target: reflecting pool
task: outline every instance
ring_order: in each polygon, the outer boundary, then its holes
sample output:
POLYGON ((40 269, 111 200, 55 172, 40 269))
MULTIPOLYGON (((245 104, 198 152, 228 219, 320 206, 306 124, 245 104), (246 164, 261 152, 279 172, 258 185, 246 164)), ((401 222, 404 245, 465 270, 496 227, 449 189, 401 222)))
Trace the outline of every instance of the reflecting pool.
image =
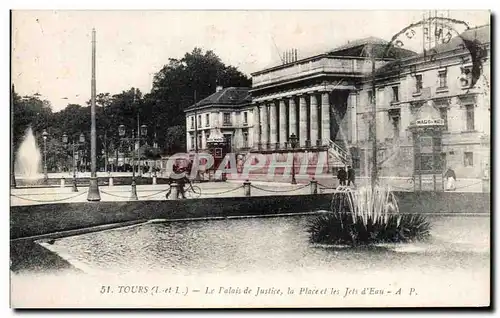
POLYGON ((256 218, 200 221, 153 223, 59 239, 52 245, 43 244, 85 272, 123 274, 137 272, 193 275, 207 273, 267 273, 274 272, 295 274, 320 270, 339 273, 366 273, 374 270, 414 272, 463 270, 468 271, 488 271, 490 258, 490 217, 431 217, 432 237, 429 241, 409 244, 390 244, 359 248, 346 248, 322 246, 309 243, 306 228, 307 220, 313 216, 256 218))

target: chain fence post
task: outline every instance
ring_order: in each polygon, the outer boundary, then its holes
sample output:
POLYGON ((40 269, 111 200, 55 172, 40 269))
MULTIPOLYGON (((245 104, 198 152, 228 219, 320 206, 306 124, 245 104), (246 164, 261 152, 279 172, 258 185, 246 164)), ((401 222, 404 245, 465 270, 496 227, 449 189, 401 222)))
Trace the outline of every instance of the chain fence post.
POLYGON ((317 179, 316 181, 314 177, 313 177, 311 181, 310 182, 310 188, 311 194, 317 194, 318 192, 318 184, 317 179))
POLYGON ((169 200, 176 200, 178 199, 179 187, 178 183, 174 182, 169 186, 171 186, 171 190, 169 198, 169 200))
POLYGON ((113 178, 111 175, 108 180, 108 185, 109 187, 113 187, 114 183, 113 185, 114 180, 113 182, 113 178))
POLYGON ((63 188, 65 187, 65 181, 64 177, 61 177, 60 182, 60 187, 63 188))
POLYGON ((251 195, 251 181, 250 183, 248 179, 246 179, 246 180, 243 184, 244 190, 244 194, 246 197, 250 197, 251 195))

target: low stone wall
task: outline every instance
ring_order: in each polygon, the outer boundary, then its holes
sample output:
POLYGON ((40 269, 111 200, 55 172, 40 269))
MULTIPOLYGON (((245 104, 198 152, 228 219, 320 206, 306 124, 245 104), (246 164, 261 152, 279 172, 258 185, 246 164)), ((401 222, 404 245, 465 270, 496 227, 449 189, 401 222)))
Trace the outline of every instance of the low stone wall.
POLYGON ((398 202, 399 207, 401 212, 424 213, 463 213, 479 213, 490 214, 491 208, 490 193, 444 192, 395 192, 398 202))
MULTIPOLYGON (((274 214, 326 210, 330 209, 331 194, 309 195, 213 198, 167 201, 95 202, 47 204, 28 206, 11 206, 10 222, 11 239, 19 238, 84 228, 101 225, 139 220, 217 217, 255 215, 269 215, 274 214)), ((438 193, 424 192, 420 193, 404 192, 396 192, 400 209, 403 213, 479 213, 490 214, 490 194, 476 193, 438 193)))
POLYGON ((306 195, 246 197, 213 198, 167 201, 94 202, 47 204, 31 206, 11 206, 10 226, 11 230, 11 239, 44 234, 106 224, 131 221, 135 220, 197 218, 273 214, 314 211, 329 208, 331 195, 306 195))

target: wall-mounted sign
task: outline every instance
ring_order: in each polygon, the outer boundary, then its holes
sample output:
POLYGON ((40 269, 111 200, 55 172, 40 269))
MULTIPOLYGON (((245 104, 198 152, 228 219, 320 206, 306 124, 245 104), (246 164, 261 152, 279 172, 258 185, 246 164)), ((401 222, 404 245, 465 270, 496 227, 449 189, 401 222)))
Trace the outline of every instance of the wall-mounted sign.
POLYGON ((444 125, 444 120, 442 119, 419 119, 415 121, 415 124, 418 126, 437 126, 444 125))

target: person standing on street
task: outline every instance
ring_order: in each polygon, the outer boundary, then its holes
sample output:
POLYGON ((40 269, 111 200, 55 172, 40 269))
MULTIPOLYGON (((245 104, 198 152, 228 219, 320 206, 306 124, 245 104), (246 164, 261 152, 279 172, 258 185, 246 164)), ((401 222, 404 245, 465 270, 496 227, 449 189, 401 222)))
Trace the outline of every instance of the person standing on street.
POLYGON ((456 176, 454 170, 451 169, 451 167, 449 167, 444 176, 444 178, 446 181, 446 190, 450 191, 454 191, 456 188, 455 184, 456 180, 456 176))
POLYGON ((347 186, 350 186, 351 182, 354 187, 356 186, 355 183, 355 173, 354 169, 350 166, 348 166, 347 177, 348 181, 347 186))
POLYGON ((345 186, 346 185, 347 173, 344 167, 343 167, 339 169, 337 173, 337 177, 339 181, 339 185, 341 186, 345 186))

